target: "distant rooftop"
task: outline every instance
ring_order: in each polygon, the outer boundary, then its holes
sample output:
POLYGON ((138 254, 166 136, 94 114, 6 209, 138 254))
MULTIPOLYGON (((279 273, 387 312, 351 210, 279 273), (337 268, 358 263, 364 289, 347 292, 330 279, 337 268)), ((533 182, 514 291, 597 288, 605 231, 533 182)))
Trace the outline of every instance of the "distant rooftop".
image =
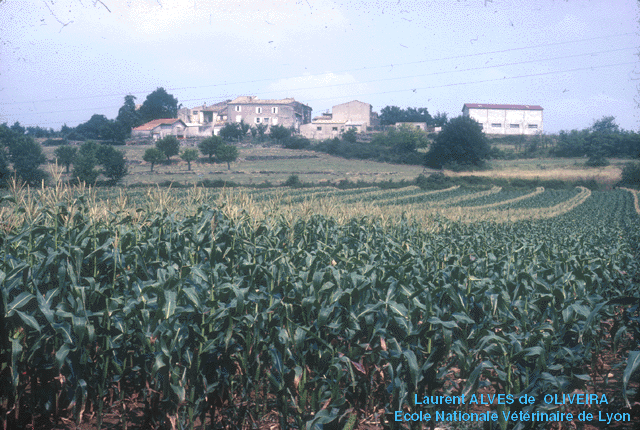
POLYGON ((153 129, 158 126, 166 124, 171 125, 179 121, 185 123, 181 120, 176 118, 167 118, 163 119, 158 119, 150 121, 137 127, 133 128, 133 130, 142 131, 148 131, 153 129))
POLYGON ((485 104, 469 103, 465 103, 463 107, 471 108, 490 109, 525 110, 543 110, 542 106, 534 105, 521 105, 499 104, 485 104))

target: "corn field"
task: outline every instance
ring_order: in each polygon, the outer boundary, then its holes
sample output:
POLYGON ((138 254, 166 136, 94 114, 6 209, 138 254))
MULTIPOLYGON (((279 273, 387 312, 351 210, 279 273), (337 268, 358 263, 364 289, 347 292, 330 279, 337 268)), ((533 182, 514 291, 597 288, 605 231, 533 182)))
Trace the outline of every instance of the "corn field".
MULTIPOLYGON (((640 366, 640 215, 634 190, 592 192, 588 190, 504 192, 498 188, 476 191, 453 188, 434 193, 416 189, 328 191, 309 190, 263 191, 152 190, 136 195, 124 192, 99 197, 95 190, 58 187, 33 191, 16 187, 0 200, 0 281, 2 288, 0 412, 4 429, 73 427, 90 421, 96 428, 209 429, 288 429, 421 428, 419 423, 394 423, 393 412, 413 410, 415 396, 471 394, 490 387, 498 393, 539 396, 556 393, 595 392, 595 381, 607 377, 602 362, 624 371, 614 387, 619 407, 629 407, 637 393, 634 374, 640 366)), ((496 405, 497 410, 556 410, 566 405, 496 405)), ((499 428, 526 428, 528 424, 499 421, 499 428)))

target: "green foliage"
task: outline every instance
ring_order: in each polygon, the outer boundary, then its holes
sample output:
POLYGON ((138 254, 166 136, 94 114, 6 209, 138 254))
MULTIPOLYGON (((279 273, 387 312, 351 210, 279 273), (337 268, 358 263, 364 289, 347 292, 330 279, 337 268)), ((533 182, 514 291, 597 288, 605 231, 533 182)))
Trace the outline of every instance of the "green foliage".
POLYGON ((219 137, 226 141, 238 140, 242 138, 244 134, 243 135, 242 127, 240 123, 228 123, 220 130, 219 137))
POLYGON ((123 151, 117 150, 111 146, 102 145, 97 154, 98 160, 103 167, 103 174, 111 180, 111 184, 114 185, 124 178, 128 173, 128 168, 127 168, 125 155, 123 151))
POLYGON ((303 136, 297 135, 293 135, 284 139, 282 142, 283 147, 289 149, 306 149, 310 147, 311 143, 308 139, 303 136))
POLYGON ((11 172, 9 167, 8 156, 5 147, 0 143, 0 188, 4 187, 7 183, 11 175, 11 172))
POLYGON ((345 142, 354 143, 357 141, 357 130, 354 128, 350 128, 348 129, 342 133, 341 137, 345 142))
POLYGON ((216 159, 220 162, 226 162, 228 166, 228 170, 230 170, 230 163, 236 160, 238 156, 238 148, 232 145, 225 144, 217 147, 216 152, 216 159))
POLYGON ((263 141, 264 137, 265 134, 268 128, 268 125, 264 123, 260 123, 255 126, 255 129, 260 141, 263 141))
POLYGON ((73 172, 72 176, 79 182, 83 182, 91 185, 95 184, 100 174, 96 167, 99 163, 98 155, 103 153, 102 145, 99 144, 92 140, 88 140, 81 145, 73 162, 73 172))
POLYGON ((402 157, 408 154, 415 153, 418 148, 426 148, 429 142, 426 133, 420 129, 411 125, 404 124, 398 127, 393 127, 383 133, 377 133, 371 143, 374 145, 386 146, 394 153, 402 157))
POLYGON ((621 174, 621 179, 620 183, 627 186, 636 188, 640 188, 640 162, 634 162, 630 163, 627 163, 624 167, 621 174))
POLYGON ((146 149, 143 158, 144 161, 150 163, 151 166, 150 171, 153 172, 153 168, 155 164, 160 163, 165 157, 164 153, 160 149, 153 147, 155 148, 150 148, 146 149))
POLYGON ((434 121, 426 108, 416 108, 412 107, 405 109, 400 108, 396 106, 387 106, 381 109, 380 120, 381 125, 392 125, 401 122, 424 122, 429 125, 434 121))
POLYGON ((409 125, 404 125, 397 128, 391 128, 385 132, 376 134, 371 142, 349 141, 336 138, 322 142, 314 147, 315 150, 350 159, 370 159, 383 162, 420 165, 423 161, 423 157, 416 149, 426 147, 428 140, 426 134, 421 130, 409 125))
MULTIPOLYGON (((173 96, 167 93, 165 89, 160 87, 148 95, 139 110, 140 119, 140 123, 145 123, 156 119, 175 118, 177 117, 178 107, 178 100, 173 96)), ((125 107, 127 102, 125 97, 125 107)))
POLYGON ((455 184, 453 180, 445 175, 441 172, 436 172, 426 176, 422 174, 417 177, 415 181, 417 186, 424 190, 436 190, 445 189, 454 186, 455 184))
POLYGON ((217 148, 219 146, 223 144, 223 140, 218 136, 212 136, 205 139, 198 143, 198 147, 200 151, 203 155, 209 155, 209 161, 211 162, 217 148))
POLYGON ((119 109, 118 114, 116 121, 121 124, 126 131, 126 135, 130 134, 132 128, 139 126, 143 122, 141 121, 140 112, 136 108, 135 103, 136 97, 132 95, 127 95, 125 97, 123 106, 119 109))
POLYGON ((170 161, 170 157, 179 154, 180 147, 180 143, 176 136, 168 135, 163 138, 158 140, 155 145, 157 149, 161 151, 166 157, 167 161, 170 161))
MULTIPOLYGON (((122 429, 133 419, 158 428, 192 428, 210 421, 220 428, 235 428, 248 415, 257 423, 275 418, 290 428, 353 428, 355 411, 364 415, 381 411, 413 410, 415 396, 448 394, 455 376, 455 394, 471 394, 482 384, 503 394, 541 396, 596 391, 597 362, 608 357, 610 367, 623 369, 623 376, 607 383, 626 400, 634 398, 634 378, 640 366, 637 245, 640 233, 628 191, 594 193, 585 204, 558 218, 536 222, 463 224, 431 219, 426 230, 410 220, 386 224, 365 217, 341 222, 318 214, 301 219, 274 218, 262 221, 246 216, 231 218, 220 209, 202 206, 193 214, 181 217, 166 209, 138 208, 135 219, 127 211, 109 210, 103 219, 93 218, 94 208, 81 198, 73 208, 65 199, 45 205, 35 218, 23 221, 4 232, 0 255, 3 328, 0 332, 0 353, 4 359, 3 403, 7 428, 28 428, 34 415, 41 418, 40 427, 56 427, 44 421, 76 416, 76 427, 82 426, 82 412, 90 405, 99 429, 106 412, 119 411, 122 429), (234 399, 244 399, 241 409, 234 399)), ((6 200, 2 204, 13 216, 26 212, 28 207, 6 200)), ((527 412, 550 411, 543 402, 535 402, 527 412)), ((372 193, 364 192, 339 191, 340 195, 361 198, 372 193)), ((413 196, 427 203, 434 195, 418 190, 413 196)), ((517 412, 517 403, 503 406, 505 412, 517 412)))
POLYGON ((191 168, 191 162, 197 160, 198 158, 198 151, 194 149, 185 149, 181 155, 181 159, 187 162, 188 164, 188 169, 190 172, 191 168))
POLYGON ((271 126, 270 130, 269 137, 277 142, 280 142, 287 138, 291 136, 291 130, 288 128, 282 125, 274 125, 276 126, 271 126))
POLYGON ((284 183, 283 185, 286 186, 294 188, 298 188, 299 187, 303 184, 298 175, 292 174, 287 179, 284 183))
POLYGON ((605 167, 609 165, 610 164, 608 160, 606 159, 602 153, 598 153, 593 155, 584 163, 588 167, 605 167))
POLYGON ((12 129, 13 134, 9 139, 8 143, 9 159, 13 165, 13 169, 17 177, 24 182, 30 185, 39 185, 47 178, 47 174, 39 167, 47 161, 41 146, 33 138, 19 134, 12 129))
POLYGON ((472 168, 482 167, 489 154, 490 149, 486 137, 482 131, 481 125, 468 116, 461 116, 452 119, 444 126, 426 155, 425 160, 425 166, 439 169, 445 167, 452 168, 453 166, 462 170, 472 168))
POLYGON ((552 154, 559 157, 581 157, 586 156, 593 159, 593 162, 600 162, 607 157, 629 157, 634 158, 640 156, 640 136, 638 133, 622 130, 615 122, 615 118, 611 116, 606 116, 593 122, 595 123, 589 128, 581 130, 561 131, 558 136, 558 141, 556 145, 552 150, 552 154))
POLYGON ((54 150, 54 154, 59 164, 64 165, 67 173, 69 173, 70 165, 73 163, 77 153, 77 149, 75 146, 63 145, 58 147, 54 150))
POLYGON ((96 155, 89 152, 84 152, 80 151, 75 158, 73 165, 73 176, 78 182, 92 185, 95 184, 100 173, 96 168, 97 162, 96 155))

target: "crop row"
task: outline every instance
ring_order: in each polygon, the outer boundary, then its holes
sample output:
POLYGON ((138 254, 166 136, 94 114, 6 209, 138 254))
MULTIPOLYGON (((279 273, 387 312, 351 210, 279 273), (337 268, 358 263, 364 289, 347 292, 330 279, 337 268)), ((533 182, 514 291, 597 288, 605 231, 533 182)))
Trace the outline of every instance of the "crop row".
MULTIPOLYGON (((165 428, 197 427, 206 423, 241 428, 278 416, 280 428, 318 428, 329 423, 345 425, 368 416, 393 428, 392 411, 411 409, 414 395, 468 394, 489 385, 503 393, 537 395, 589 390, 600 370, 591 366, 610 350, 620 355, 621 364, 638 356, 639 328, 638 258, 640 233, 631 193, 620 191, 594 194, 570 212, 537 222, 464 224, 442 221, 431 233, 418 224, 403 221, 390 225, 361 217, 342 224, 320 214, 294 220, 256 220, 242 213, 232 219, 223 209, 204 205, 193 215, 178 217, 173 212, 142 209, 136 222, 125 209, 95 218, 92 206, 79 199, 72 208, 64 201, 41 205, 33 217, 1 234, 0 279, 2 290, 2 416, 8 429, 71 416, 79 424, 86 415, 96 415, 98 428, 105 414, 118 413, 124 427, 140 411, 153 426, 165 428)), ((626 400, 635 361, 631 360, 619 389, 620 401, 626 400)), ((545 408, 539 405, 497 406, 503 410, 545 408)), ((4 205, 18 212, 26 210, 6 200, 4 205)))

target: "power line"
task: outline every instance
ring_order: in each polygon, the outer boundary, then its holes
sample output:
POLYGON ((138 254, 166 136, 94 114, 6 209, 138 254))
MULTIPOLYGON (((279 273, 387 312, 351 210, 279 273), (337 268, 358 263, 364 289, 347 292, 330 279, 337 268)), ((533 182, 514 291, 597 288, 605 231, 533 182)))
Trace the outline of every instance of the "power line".
MULTIPOLYGON (((391 67, 420 64, 431 62, 468 58, 478 56, 496 54, 529 49, 590 41, 632 35, 632 32, 567 41, 549 43, 516 48, 512 48, 473 54, 469 54, 432 59, 428 59, 410 62, 391 64, 351 69, 339 70, 334 73, 343 73, 357 71, 372 70, 391 67)), ((300 76, 299 75, 282 78, 267 78, 245 81, 197 86, 168 88, 167 91, 174 91, 203 88, 207 88, 272 81, 279 79, 292 79, 302 77, 324 76, 325 72, 321 74, 316 74, 300 76)), ((39 103, 59 101, 80 100, 93 98, 112 97, 118 96, 123 97, 122 93, 116 94, 105 94, 101 95, 51 99, 24 101, 4 103, 0 103, 0 105, 10 105, 30 103, 39 103)), ((126 95, 133 95, 148 94, 153 91, 141 91, 129 93, 126 95)))
MULTIPOLYGON (((417 90, 422 90, 443 88, 466 85, 516 79, 551 75, 555 74, 598 69, 602 68, 636 64, 636 62, 624 62, 622 63, 618 63, 569 69, 557 71, 544 72, 507 77, 463 82, 431 86, 425 87, 411 88, 379 92, 361 94, 340 95, 339 98, 352 97, 375 95, 396 93, 405 92, 411 92, 417 90)), ((308 101, 332 100, 339 97, 329 97, 325 98, 312 99, 308 101)), ((52 122, 50 123, 40 123, 43 124, 58 124, 64 122, 52 122)), ((29 126, 34 126, 39 124, 30 124, 29 126)), ((83 111, 87 109, 81 109, 78 111, 83 111)), ((90 109, 97 109, 95 108, 87 108, 90 109)), ((57 113, 55 112, 47 112, 50 113, 57 113)))
MULTIPOLYGON (((360 85, 372 83, 414 78, 439 75, 444 74, 457 73, 502 67, 526 64, 530 63, 550 61, 586 56, 590 56, 607 53, 622 51, 632 49, 638 49, 635 47, 626 47, 613 50, 609 50, 563 56, 541 59, 535 59, 518 62, 476 67, 465 69, 458 69, 415 75, 381 79, 352 83, 345 83, 310 87, 296 88, 290 91, 297 91, 344 86, 351 85, 360 85)), ((84 111, 119 108, 121 106, 103 106, 97 107, 52 111, 39 112, 33 114, 40 115, 55 113, 77 112, 84 111)), ((273 90, 275 91, 263 92, 258 95, 278 93, 286 90, 273 90)), ((186 102, 201 100, 202 96, 194 99, 187 99, 181 101, 186 102)), ((4 116, 11 117, 22 116, 20 114, 10 114, 4 116)))

